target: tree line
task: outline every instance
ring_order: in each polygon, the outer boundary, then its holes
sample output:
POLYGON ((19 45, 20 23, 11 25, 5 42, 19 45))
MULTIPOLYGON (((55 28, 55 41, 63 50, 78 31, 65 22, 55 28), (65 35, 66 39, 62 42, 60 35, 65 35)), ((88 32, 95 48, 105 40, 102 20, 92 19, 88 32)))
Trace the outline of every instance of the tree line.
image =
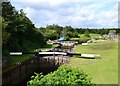
POLYGON ((108 28, 96 29, 82 28, 74 28, 70 26, 65 26, 65 27, 57 25, 58 24, 55 24, 51 25, 47 25, 46 27, 42 27, 38 29, 43 33, 43 34, 45 38, 45 40, 52 39, 50 40, 54 40, 60 38, 62 36, 63 36, 67 39, 69 40, 71 38, 79 38, 81 37, 77 34, 86 34, 86 31, 88 35, 90 33, 93 34, 98 34, 102 35, 107 34, 112 30, 115 30, 117 35, 119 32, 120 34, 120 30, 117 28, 108 28))

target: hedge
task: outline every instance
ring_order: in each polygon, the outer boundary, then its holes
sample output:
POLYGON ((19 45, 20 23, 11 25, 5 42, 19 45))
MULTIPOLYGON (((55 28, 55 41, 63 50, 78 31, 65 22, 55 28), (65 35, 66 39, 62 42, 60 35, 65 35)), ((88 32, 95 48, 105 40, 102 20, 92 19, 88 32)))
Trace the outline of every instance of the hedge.
POLYGON ((78 86, 92 86, 90 85, 94 86, 93 85, 91 82, 91 78, 81 70, 73 68, 67 66, 64 66, 60 67, 55 71, 52 73, 52 72, 44 76, 44 74, 43 76, 41 72, 40 74, 35 73, 36 75, 31 77, 31 78, 30 82, 29 80, 27 84, 29 86, 42 86, 40 85, 45 86, 49 86, 47 85, 56 86, 62 86, 60 85, 71 86, 73 85, 78 86))

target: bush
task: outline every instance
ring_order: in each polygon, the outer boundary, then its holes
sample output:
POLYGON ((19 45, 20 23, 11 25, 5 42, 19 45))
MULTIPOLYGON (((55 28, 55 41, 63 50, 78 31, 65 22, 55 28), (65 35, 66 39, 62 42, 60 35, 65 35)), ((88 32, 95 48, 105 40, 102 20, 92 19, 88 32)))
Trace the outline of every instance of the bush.
POLYGON ((78 42, 79 44, 84 43, 85 43, 89 40, 91 39, 88 37, 83 37, 79 39, 78 42))
POLYGON ((70 37, 66 36, 65 39, 67 41, 71 40, 70 39, 70 37))
POLYGON ((95 40, 99 40, 99 37, 94 37, 95 40))
POLYGON ((52 73, 47 74, 46 76, 42 75, 42 73, 38 74, 35 75, 37 76, 32 76, 32 78, 31 76, 32 80, 28 81, 27 85, 30 86, 38 86, 43 85, 41 86, 45 85, 43 86, 47 85, 56 86, 69 85, 67 86, 75 85, 82 86, 82 85, 86 86, 90 86, 92 85, 91 82, 91 78, 89 78, 87 74, 86 74, 81 70, 73 68, 66 66, 61 66, 63 67, 59 67, 57 71, 55 71, 52 73))
POLYGON ((86 37, 90 38, 89 32, 88 28, 84 33, 84 37, 86 37))

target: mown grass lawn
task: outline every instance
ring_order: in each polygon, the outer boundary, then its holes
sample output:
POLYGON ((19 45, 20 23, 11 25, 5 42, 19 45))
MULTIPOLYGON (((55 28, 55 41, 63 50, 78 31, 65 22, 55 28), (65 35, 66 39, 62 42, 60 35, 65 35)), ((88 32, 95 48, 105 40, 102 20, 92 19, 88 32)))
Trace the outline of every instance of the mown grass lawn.
POLYGON ((82 69, 88 74, 92 77, 92 82, 96 84, 117 84, 118 82, 118 44, 114 41, 106 40, 108 41, 97 43, 91 43, 87 46, 84 46, 80 45, 76 46, 75 52, 77 53, 94 54, 100 54, 101 59, 97 61, 92 61, 94 60, 96 59, 91 59, 75 58, 71 58, 71 60, 69 66, 77 68, 82 69))
MULTIPOLYGON (((70 40, 75 41, 75 40, 79 40, 80 38, 84 36, 84 34, 77 34, 81 37, 77 38, 70 38, 70 40)), ((91 33, 89 34, 91 38, 95 37, 99 37, 101 35, 99 34, 93 34, 91 33)))
MULTIPOLYGON (((79 40, 82 36, 83 38, 84 34, 77 34, 81 37, 77 38, 71 38, 70 40, 74 41, 75 40, 79 40)), ((95 37, 99 37, 101 35, 99 34, 93 34, 91 33, 89 34, 91 38, 95 37)))
MULTIPOLYGON (((89 35, 92 37, 97 37, 101 35, 99 34, 94 34, 90 33, 89 35)), ((79 34, 80 38, 81 37, 85 34, 79 34)))

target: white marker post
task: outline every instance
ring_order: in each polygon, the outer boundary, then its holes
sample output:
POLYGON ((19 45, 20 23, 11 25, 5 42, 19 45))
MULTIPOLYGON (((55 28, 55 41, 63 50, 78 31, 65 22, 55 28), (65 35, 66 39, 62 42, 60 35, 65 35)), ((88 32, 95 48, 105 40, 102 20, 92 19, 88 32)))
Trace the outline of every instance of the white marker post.
POLYGON ((81 57, 99 57, 101 55, 97 54, 81 54, 81 57))

